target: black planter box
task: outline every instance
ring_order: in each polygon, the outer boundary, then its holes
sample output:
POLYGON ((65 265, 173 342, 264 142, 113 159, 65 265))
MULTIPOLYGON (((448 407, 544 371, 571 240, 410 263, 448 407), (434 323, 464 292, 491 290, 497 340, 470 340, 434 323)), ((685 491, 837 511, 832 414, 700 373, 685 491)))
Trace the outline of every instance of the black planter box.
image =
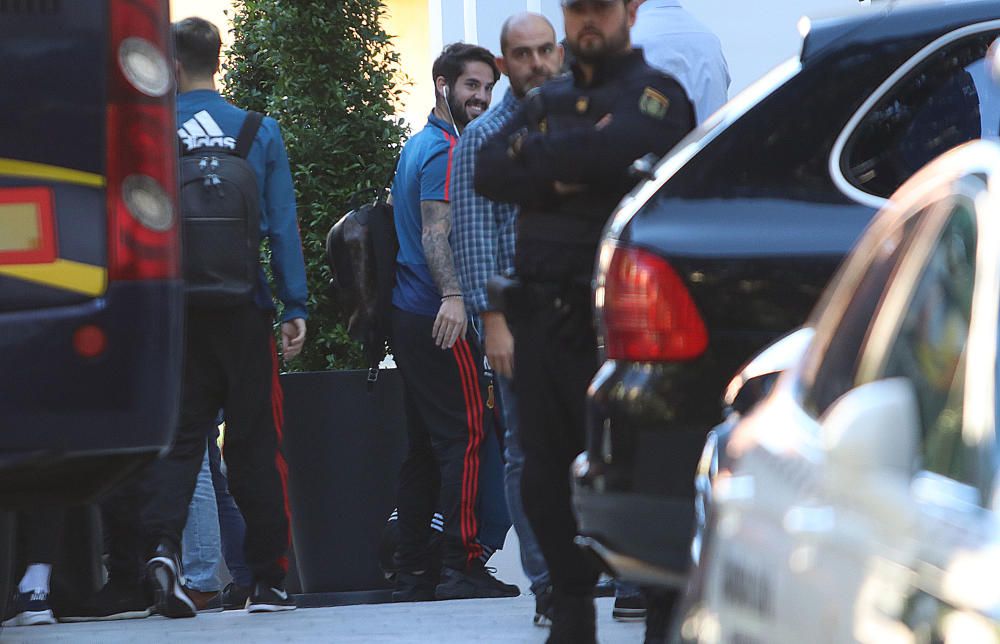
MULTIPOLYGON (((382 370, 371 393, 366 386, 367 371, 310 372, 287 374, 280 377, 284 393, 284 451, 289 470, 289 500, 291 508, 294 557, 300 592, 308 594, 372 591, 390 589, 378 565, 377 548, 386 520, 395 505, 397 473, 406 451, 406 430, 401 378, 397 369, 382 370)), ((293 591, 294 580, 290 579, 289 588, 293 591)))

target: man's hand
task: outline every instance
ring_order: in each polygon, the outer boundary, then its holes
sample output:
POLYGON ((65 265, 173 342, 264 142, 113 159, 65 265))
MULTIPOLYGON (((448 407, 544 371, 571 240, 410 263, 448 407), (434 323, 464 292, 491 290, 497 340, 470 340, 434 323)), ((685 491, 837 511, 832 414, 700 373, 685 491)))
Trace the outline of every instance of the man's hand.
POLYGON ((483 321, 485 340, 485 351, 491 367, 499 374, 509 379, 513 378, 514 362, 514 341, 503 314, 497 311, 485 311, 481 316, 483 321))
POLYGON ((450 349, 459 337, 465 336, 468 320, 462 296, 443 298, 432 329, 432 335, 437 346, 443 349, 450 349))
POLYGON ((301 351, 303 347, 306 334, 306 321, 300 317, 281 323, 282 354, 285 361, 290 360, 296 357, 301 351))

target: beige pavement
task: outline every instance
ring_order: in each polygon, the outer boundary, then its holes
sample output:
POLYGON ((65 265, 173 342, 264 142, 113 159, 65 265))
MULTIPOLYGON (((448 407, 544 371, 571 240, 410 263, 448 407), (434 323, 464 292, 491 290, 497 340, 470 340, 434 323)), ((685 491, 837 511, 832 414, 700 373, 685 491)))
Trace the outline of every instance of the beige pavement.
MULTIPOLYGON (((241 611, 198 615, 195 619, 174 620, 158 617, 136 620, 11 628, 2 629, 0 640, 6 644, 60 642, 85 643, 190 643, 325 642, 349 644, 393 643, 420 644, 510 643, 543 644, 548 630, 532 626, 533 597, 523 595, 518 598, 353 606, 298 610, 286 613, 249 615, 241 611)), ((639 644, 643 638, 643 624, 614 622, 611 618, 612 598, 598 599, 599 640, 603 644, 639 644)))

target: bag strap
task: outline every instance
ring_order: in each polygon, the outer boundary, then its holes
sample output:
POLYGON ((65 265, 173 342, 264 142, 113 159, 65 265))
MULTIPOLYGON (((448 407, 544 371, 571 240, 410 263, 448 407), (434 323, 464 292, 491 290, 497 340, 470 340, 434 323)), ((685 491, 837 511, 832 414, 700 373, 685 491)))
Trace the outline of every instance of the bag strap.
POLYGON ((263 118, 263 114, 253 111, 248 111, 247 115, 244 121, 237 137, 235 151, 235 155, 246 160, 255 137, 261 125, 263 118))
POLYGON ((385 185, 387 190, 391 190, 393 183, 401 161, 401 157, 402 153, 400 152, 392 166, 386 178, 385 185))

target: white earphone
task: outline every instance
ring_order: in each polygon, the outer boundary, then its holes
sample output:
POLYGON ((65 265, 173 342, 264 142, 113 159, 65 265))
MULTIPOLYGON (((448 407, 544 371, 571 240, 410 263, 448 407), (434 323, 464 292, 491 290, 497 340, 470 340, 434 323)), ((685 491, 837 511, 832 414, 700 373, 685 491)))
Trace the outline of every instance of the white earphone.
POLYGON ((455 122, 454 116, 451 109, 451 105, 448 99, 448 88, 447 84, 442 87, 442 94, 446 104, 446 108, 449 116, 451 120, 451 124, 455 132, 456 136, 460 138, 461 134, 455 122))

